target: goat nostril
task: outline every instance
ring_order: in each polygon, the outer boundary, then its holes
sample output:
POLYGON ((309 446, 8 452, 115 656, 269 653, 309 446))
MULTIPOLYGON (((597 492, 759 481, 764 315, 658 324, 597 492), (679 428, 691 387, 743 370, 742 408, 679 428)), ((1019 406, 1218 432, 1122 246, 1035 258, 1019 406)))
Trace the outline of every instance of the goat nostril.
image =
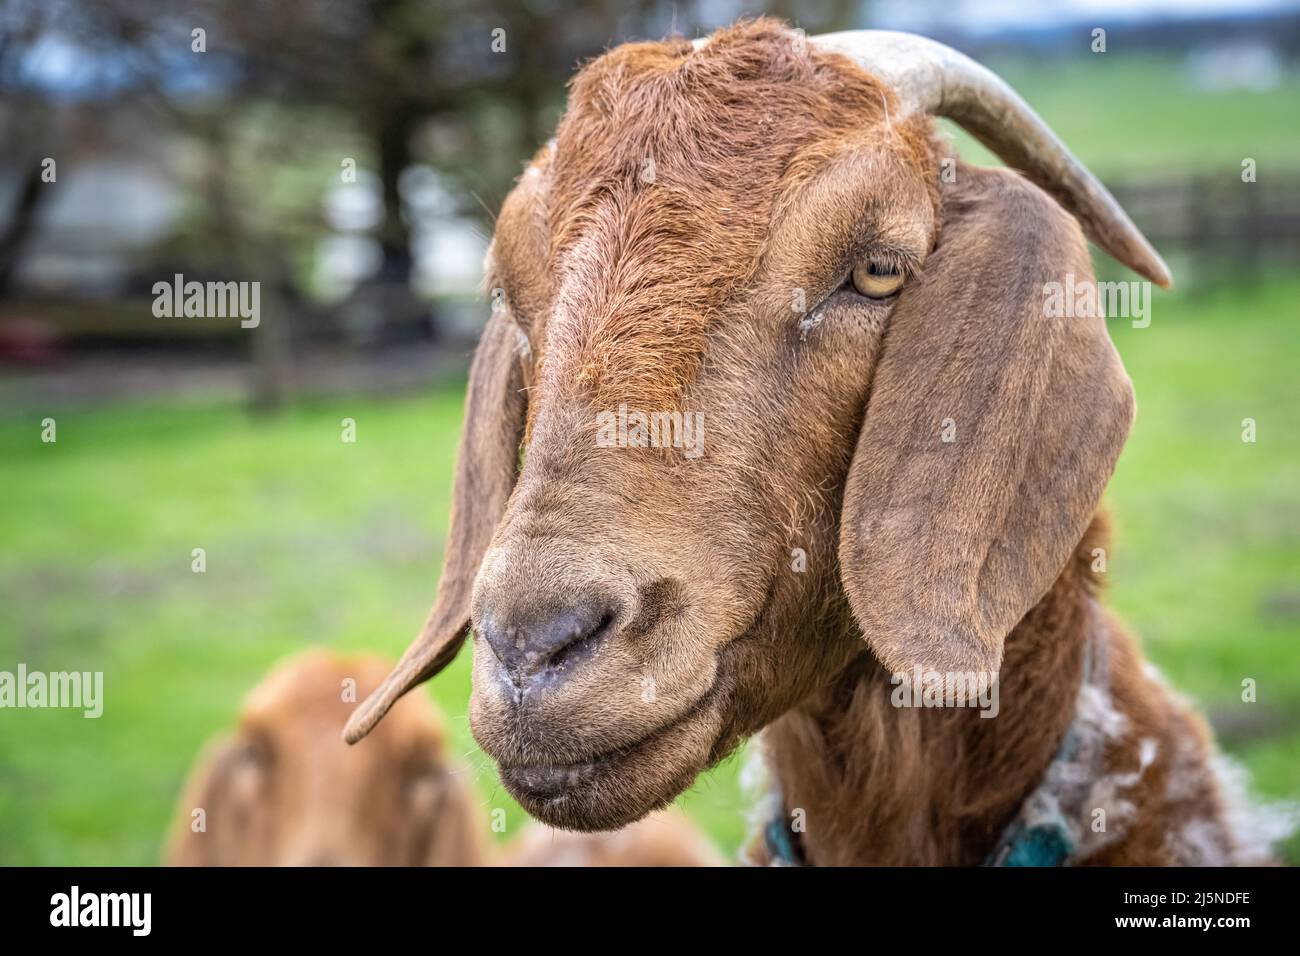
POLYGON ((548 665, 554 669, 562 669, 587 657, 595 652, 601 639, 606 636, 614 618, 613 612, 606 612, 593 628, 589 628, 584 632, 574 632, 568 641, 560 646, 552 655, 548 665))
POLYGON ((532 616, 527 622, 502 626, 487 615, 479 632, 486 641, 513 685, 522 690, 536 683, 543 677, 555 682, 571 673, 575 665, 593 654, 616 620, 617 614, 605 601, 594 601, 541 617, 532 616))

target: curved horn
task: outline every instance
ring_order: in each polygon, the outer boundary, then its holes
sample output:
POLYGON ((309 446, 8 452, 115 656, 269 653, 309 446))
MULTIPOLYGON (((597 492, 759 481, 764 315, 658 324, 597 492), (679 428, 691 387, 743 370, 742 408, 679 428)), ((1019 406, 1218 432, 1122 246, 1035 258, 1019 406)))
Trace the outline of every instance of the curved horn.
POLYGON ((920 36, 890 31, 846 31, 809 38, 818 50, 841 53, 894 88, 906 114, 920 112, 951 119, 975 136, 1004 161, 1057 198, 1079 221, 1087 235, 1116 259, 1165 289, 1173 282, 1169 268, 1108 191, 1069 150, 1030 106, 996 74, 950 47, 920 36))

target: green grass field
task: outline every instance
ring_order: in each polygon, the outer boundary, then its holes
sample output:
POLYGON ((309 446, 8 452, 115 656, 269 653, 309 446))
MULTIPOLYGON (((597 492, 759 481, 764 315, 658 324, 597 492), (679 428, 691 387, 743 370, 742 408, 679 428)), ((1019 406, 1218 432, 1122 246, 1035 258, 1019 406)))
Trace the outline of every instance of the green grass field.
MULTIPOLYGON (((229 405, 118 407, 57 415, 58 443, 42 444, 38 419, 6 420, 0 427, 4 495, 0 525, 0 663, 37 670, 104 670, 107 704, 100 720, 55 710, 6 711, 0 717, 0 863, 152 864, 188 763, 204 737, 230 724, 242 694, 279 658, 308 644, 397 655, 417 629, 433 595, 445 525, 463 385, 450 383, 421 397, 393 400, 337 399, 260 421, 229 405), (357 443, 340 441, 340 421, 357 420, 357 443), (207 551, 207 573, 191 573, 191 550, 207 551)), ((1259 793, 1278 798, 1300 797, 1300 500, 1300 435, 1296 434, 1293 365, 1300 343, 1300 281, 1283 281, 1198 298, 1158 297, 1147 330, 1111 323, 1139 396, 1139 419, 1108 495, 1118 534, 1110 557, 1111 599, 1173 682, 1199 702, 1221 728, 1228 748, 1251 770, 1259 793), (1240 701, 1244 678, 1258 681, 1258 703, 1240 701), (1241 442, 1242 418, 1257 421, 1258 441, 1241 442)), ((470 664, 467 652, 431 688, 450 720, 456 745, 489 805, 507 807, 511 826, 522 819, 473 742, 465 719, 470 664)), ((741 841, 746 806, 734 759, 698 782, 682 803, 728 851, 741 841)))

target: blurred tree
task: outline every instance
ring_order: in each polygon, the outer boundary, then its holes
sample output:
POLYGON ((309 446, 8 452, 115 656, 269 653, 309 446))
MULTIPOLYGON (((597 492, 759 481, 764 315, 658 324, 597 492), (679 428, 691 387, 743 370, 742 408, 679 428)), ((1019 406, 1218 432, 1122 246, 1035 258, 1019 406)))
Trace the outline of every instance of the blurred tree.
POLYGON ((42 187, 42 156, 37 148, 44 138, 44 112, 40 98, 23 69, 23 63, 27 52, 46 26, 47 8, 35 0, 13 0, 0 9, 0 90, 4 91, 7 108, 0 116, 0 139, 12 148, 8 161, 16 170, 14 194, 0 229, 0 298, 8 292, 13 275, 28 239, 32 234, 41 201, 46 194, 42 187))
MULTIPOLYGON (((461 214, 490 218, 524 163, 550 134, 562 106, 566 82, 579 62, 627 39, 701 33, 762 7, 722 8, 705 0, 385 0, 9 0, 0 19, 0 97, 9 107, 3 114, 33 150, 15 149, 4 162, 25 176, 0 237, 0 291, 11 274, 42 198, 32 179, 36 154, 48 155, 48 135, 37 125, 52 96, 24 88, 23 58, 35 45, 55 37, 96 67, 81 94, 95 103, 81 114, 84 122, 112 123, 118 104, 148 109, 162 141, 188 143, 201 161, 187 164, 188 192, 196 201, 169 252, 216 270, 257 278, 292 308, 298 327, 331 314, 346 325, 348 315, 367 314, 390 326, 427 324, 428 307, 413 291, 412 211, 403 195, 403 173, 420 163, 436 170, 461 214), (378 250, 375 272, 344 302, 325 314, 305 301, 317 246, 330 229, 322 210, 347 155, 375 174, 382 213, 372 235, 378 250)), ((287 364, 288 328, 274 321, 259 326, 252 349, 260 368, 259 402, 275 404, 287 364)), ((851 0, 776 1, 766 8, 813 31, 847 26, 860 5, 851 0)))

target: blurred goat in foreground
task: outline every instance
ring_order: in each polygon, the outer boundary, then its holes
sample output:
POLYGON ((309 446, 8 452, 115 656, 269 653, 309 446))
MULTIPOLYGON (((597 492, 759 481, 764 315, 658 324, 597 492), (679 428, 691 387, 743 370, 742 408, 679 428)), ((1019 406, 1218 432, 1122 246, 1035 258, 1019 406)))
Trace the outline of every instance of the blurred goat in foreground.
POLYGON ((340 731, 355 702, 377 686, 388 671, 388 663, 376 657, 342 657, 315 649, 282 662, 246 699, 233 735, 208 742, 196 762, 175 815, 165 857, 167 865, 205 866, 340 865, 476 866, 484 863, 488 828, 474 804, 471 785, 449 764, 442 722, 428 698, 412 694, 393 710, 393 718, 362 747, 347 747, 340 738, 340 731))

